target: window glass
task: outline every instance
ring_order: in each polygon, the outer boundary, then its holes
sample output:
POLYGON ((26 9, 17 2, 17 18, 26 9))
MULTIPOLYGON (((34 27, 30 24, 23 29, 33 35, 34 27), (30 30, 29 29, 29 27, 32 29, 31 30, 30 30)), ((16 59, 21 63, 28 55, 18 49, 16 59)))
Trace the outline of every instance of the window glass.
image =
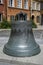
POLYGON ((32 2, 32 10, 35 10, 36 8, 36 2, 32 2))
POLYGON ((40 3, 37 3, 36 8, 38 10, 40 10, 40 3))
POLYGON ((22 8, 22 0, 17 0, 17 8, 22 8))
POLYGON ((10 7, 14 7, 14 0, 9 0, 9 5, 10 7))
POLYGON ((28 0, 24 0, 24 8, 27 9, 28 9, 28 0))

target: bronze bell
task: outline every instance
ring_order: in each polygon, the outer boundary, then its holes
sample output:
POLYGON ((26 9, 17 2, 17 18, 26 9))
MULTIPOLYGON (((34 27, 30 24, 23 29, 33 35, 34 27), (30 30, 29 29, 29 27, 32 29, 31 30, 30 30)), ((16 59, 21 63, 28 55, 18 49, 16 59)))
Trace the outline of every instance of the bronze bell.
MULTIPOLYGON (((14 21, 12 18, 12 23, 11 34, 9 40, 7 44, 5 44, 3 51, 4 53, 10 55, 10 56, 21 57, 27 57, 28 56, 29 57, 35 55, 37 55, 40 51, 40 47, 39 46, 35 41, 32 30, 32 21, 22 20, 14 21)), ((24 16, 22 12, 20 15, 24 16)))

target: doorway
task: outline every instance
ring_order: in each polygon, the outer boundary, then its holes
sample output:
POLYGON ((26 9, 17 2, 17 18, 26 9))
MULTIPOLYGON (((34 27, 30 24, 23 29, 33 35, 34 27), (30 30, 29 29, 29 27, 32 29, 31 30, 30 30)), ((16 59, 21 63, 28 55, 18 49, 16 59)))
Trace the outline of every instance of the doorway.
POLYGON ((21 13, 16 14, 15 19, 16 20, 27 20, 27 14, 23 12, 19 12, 21 13))

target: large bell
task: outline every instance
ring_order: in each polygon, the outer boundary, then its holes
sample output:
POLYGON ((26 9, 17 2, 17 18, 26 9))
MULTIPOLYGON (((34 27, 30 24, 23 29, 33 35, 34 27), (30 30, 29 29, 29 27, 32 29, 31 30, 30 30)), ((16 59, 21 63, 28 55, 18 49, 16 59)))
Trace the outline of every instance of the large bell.
POLYGON ((24 57, 36 55, 40 52, 40 47, 39 46, 35 41, 32 30, 32 21, 22 20, 17 20, 19 21, 14 21, 16 22, 12 21, 12 26, 11 33, 8 43, 6 44, 5 45, 3 50, 5 54, 7 54, 11 56, 20 57, 24 57))

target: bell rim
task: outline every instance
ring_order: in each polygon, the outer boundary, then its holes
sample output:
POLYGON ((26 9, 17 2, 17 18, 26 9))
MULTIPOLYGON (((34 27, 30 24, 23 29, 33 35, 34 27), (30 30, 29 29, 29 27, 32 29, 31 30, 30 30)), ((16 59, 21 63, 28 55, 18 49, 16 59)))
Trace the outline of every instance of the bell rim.
POLYGON ((37 49, 35 49, 31 50, 27 52, 21 52, 23 53, 19 52, 18 53, 17 55, 17 51, 15 55, 15 51, 12 51, 4 47, 3 50, 4 53, 10 56, 17 57, 29 57, 34 56, 40 53, 41 51, 40 47, 39 46, 35 48, 37 49), (12 54, 12 52, 13 52, 13 53, 12 54))

